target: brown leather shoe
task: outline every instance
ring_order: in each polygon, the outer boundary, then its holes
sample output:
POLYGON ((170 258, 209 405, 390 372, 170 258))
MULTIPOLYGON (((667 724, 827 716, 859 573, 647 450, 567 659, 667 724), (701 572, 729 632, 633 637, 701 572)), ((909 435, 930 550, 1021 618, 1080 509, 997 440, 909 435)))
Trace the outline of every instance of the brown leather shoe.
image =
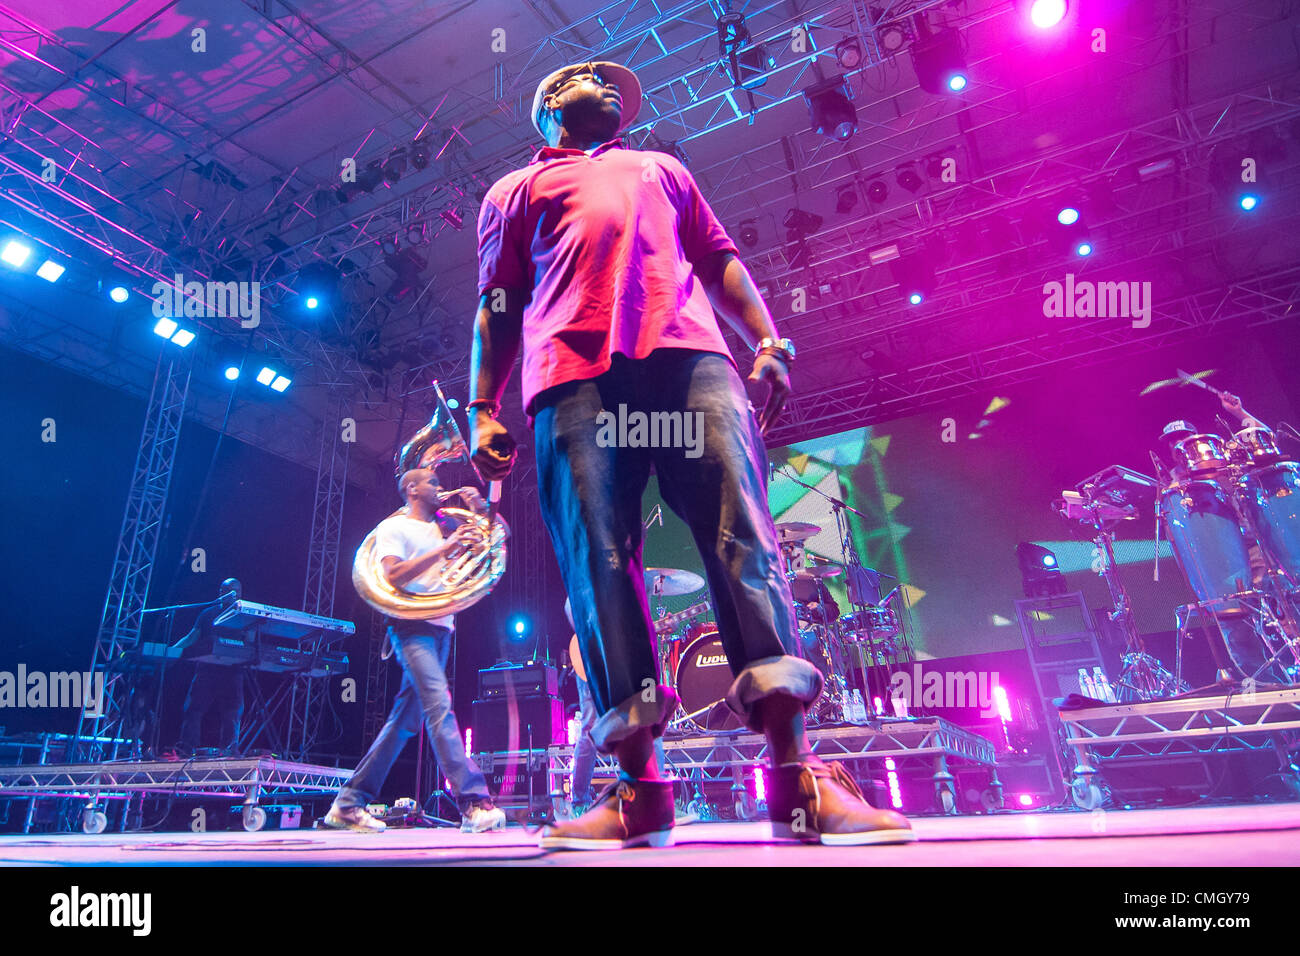
POLYGON ((838 762, 830 765, 818 761, 787 764, 774 768, 768 790, 768 808, 774 838, 836 846, 906 843, 915 841, 916 837, 905 817, 896 811, 876 809, 868 804, 857 785, 838 762))
POLYGON ((638 846, 667 847, 673 844, 674 807, 672 782, 660 780, 632 780, 621 778, 604 790, 588 810, 576 819, 554 823, 543 828, 540 843, 542 849, 609 850, 638 846))

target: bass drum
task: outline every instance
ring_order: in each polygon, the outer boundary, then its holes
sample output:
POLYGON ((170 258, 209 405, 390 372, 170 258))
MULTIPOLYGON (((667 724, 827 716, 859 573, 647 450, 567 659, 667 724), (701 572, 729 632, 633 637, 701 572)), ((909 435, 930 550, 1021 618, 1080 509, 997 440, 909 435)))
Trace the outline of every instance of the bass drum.
POLYGON ((1300 585, 1300 465, 1295 462, 1282 462, 1249 471, 1241 480, 1245 509, 1269 564, 1286 575, 1293 585, 1300 585))
POLYGON ((1179 563, 1194 594, 1202 601, 1229 596, 1251 587, 1252 577, 1248 545, 1229 495, 1216 481, 1198 480, 1172 486, 1162 492, 1159 503, 1160 513, 1179 563))
POLYGON ((701 625, 699 635, 686 646, 677 665, 675 676, 675 689, 680 699, 682 710, 696 726, 703 730, 718 731, 740 729, 744 724, 727 706, 725 700, 734 678, 715 625, 701 625))

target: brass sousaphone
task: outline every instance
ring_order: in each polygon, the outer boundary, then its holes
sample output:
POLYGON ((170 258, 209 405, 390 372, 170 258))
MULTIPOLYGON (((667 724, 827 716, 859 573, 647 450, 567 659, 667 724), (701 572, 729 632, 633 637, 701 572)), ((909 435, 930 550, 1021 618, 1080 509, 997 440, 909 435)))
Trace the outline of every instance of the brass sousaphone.
MULTIPOLYGON (((470 530, 463 550, 438 562, 431 570, 438 583, 432 593, 415 593, 391 584, 384 575, 382 565, 375 553, 375 530, 366 537, 355 554, 352 578, 359 595, 373 607, 389 617, 407 620, 423 620, 462 612, 486 596, 503 575, 506 566, 508 526, 494 511, 499 482, 491 482, 490 505, 474 487, 464 487, 443 493, 442 501, 460 498, 465 507, 440 507, 439 517, 455 520, 459 526, 470 530)), ((414 468, 433 468, 452 461, 471 462, 468 449, 438 385, 434 382, 437 403, 430 420, 395 456, 396 477, 414 468)), ((389 517, 409 513, 405 504, 389 517)))

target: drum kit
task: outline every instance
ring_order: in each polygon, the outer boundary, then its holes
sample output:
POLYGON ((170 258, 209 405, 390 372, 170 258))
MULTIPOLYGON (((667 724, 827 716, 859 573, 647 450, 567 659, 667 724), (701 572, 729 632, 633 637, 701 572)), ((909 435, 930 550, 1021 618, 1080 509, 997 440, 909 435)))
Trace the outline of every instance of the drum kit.
MULTIPOLYGON (((830 563, 809 553, 804 543, 823 529, 815 524, 787 521, 776 525, 783 567, 791 591, 799 638, 796 653, 817 667, 826 679, 824 692, 806 718, 811 726, 852 721, 857 702, 850 684, 851 670, 871 664, 887 665, 901 662, 906 645, 898 615, 888 603, 900 592, 897 588, 879 603, 855 603, 852 611, 843 615, 825 582, 849 572, 850 582, 863 581, 861 588, 850 588, 851 601, 867 601, 858 595, 878 588, 880 573, 854 565, 830 563)), ((667 729, 671 733, 710 733, 741 729, 741 723, 724 702, 733 678, 716 624, 701 620, 712 608, 707 600, 670 615, 661 608, 654 623, 659 645, 661 672, 672 681, 682 707, 667 729)), ((704 588, 704 578, 681 569, 646 568, 647 593, 653 598, 692 595, 704 588)))
MULTIPOLYGON (((1091 477, 1057 503, 1062 513, 1093 525, 1115 607, 1112 618, 1124 631, 1129 644, 1120 681, 1121 698, 1151 699, 1182 691, 1182 653, 1194 621, 1214 624, 1208 644, 1222 680, 1262 684, 1294 684, 1300 681, 1300 464, 1284 455, 1272 430, 1250 419, 1229 437, 1198 431, 1186 421, 1170 422, 1161 435, 1174 466, 1169 469, 1156 453, 1151 456, 1158 478, 1150 478, 1115 465, 1091 477), (1196 601, 1176 610, 1178 662, 1172 675, 1145 653, 1115 567, 1110 527, 1138 515, 1142 498, 1153 495, 1156 521, 1156 578, 1162 528, 1196 601)), ((1185 381, 1225 397, 1223 393, 1180 372, 1185 381)))

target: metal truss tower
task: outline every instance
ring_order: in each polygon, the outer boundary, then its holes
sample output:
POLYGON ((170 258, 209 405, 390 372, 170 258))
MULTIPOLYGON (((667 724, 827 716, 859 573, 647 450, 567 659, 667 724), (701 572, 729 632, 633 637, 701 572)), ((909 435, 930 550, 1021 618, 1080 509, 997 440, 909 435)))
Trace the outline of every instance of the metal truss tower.
MULTIPOLYGON (((345 406, 342 394, 336 394, 331 404, 331 412, 322 423, 321 436, 303 602, 303 610, 309 613, 332 617, 334 612, 343 508, 352 435, 345 432, 345 406)), ((329 680, 300 676, 295 679, 289 713, 288 751, 296 759, 305 759, 315 745, 322 707, 322 698, 329 690, 329 680)))
MULTIPOLYGON (((191 377, 192 358, 188 350, 168 349, 159 356, 153 386, 150 394, 107 593, 89 671, 105 670, 105 687, 97 714, 82 710, 70 759, 94 763, 118 758, 129 701, 126 674, 117 668, 125 653, 139 646, 143 615, 160 536, 191 377)), ((135 739, 131 749, 139 749, 139 741, 135 739)))

